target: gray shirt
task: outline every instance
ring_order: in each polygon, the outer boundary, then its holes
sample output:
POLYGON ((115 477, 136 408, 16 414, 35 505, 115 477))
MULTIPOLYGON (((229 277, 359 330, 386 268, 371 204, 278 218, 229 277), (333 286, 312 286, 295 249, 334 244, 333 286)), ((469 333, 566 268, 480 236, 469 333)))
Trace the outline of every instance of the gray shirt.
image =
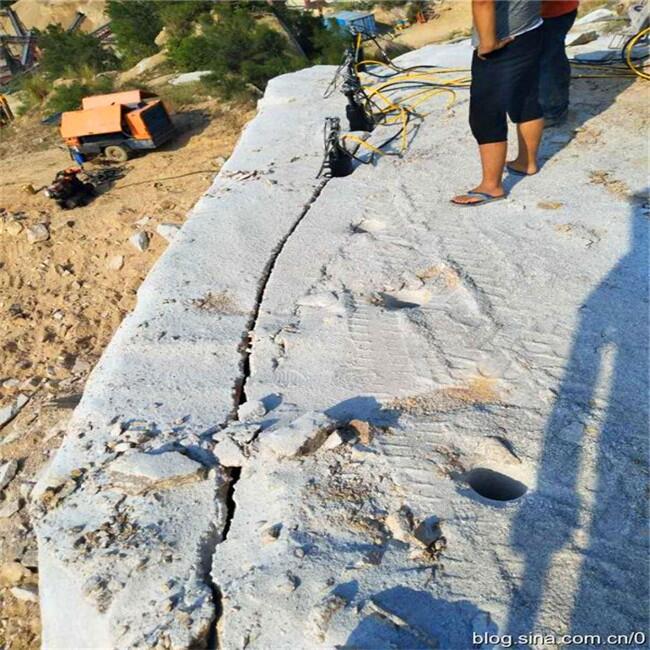
MULTIPOLYGON (((501 39, 528 31, 540 23, 541 0, 495 0, 496 22, 496 35, 497 39, 501 39)), ((478 46, 478 35, 475 29, 473 29, 472 38, 472 43, 473 47, 478 46)))

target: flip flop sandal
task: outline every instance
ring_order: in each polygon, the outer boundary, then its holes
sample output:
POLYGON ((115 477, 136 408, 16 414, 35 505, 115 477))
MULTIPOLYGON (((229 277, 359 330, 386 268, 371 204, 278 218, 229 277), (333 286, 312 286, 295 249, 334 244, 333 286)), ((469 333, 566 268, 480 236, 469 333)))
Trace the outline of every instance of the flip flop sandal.
POLYGON ((523 176, 532 176, 537 174, 538 172, 533 173, 529 173, 518 170, 506 164, 506 168, 508 172, 514 175, 525 177, 523 176))
POLYGON ((495 197, 487 193, 474 191, 469 191, 461 196, 478 197, 482 200, 470 202, 459 202, 452 199, 451 202, 453 204, 460 207, 473 207, 501 200, 506 198, 506 194, 499 196, 495 197))

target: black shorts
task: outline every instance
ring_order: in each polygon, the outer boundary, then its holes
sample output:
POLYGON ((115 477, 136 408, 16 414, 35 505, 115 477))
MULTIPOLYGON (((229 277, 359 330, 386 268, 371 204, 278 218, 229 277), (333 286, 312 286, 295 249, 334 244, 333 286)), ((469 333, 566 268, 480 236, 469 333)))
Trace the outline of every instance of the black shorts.
POLYGON ((543 114, 539 102, 539 73, 542 42, 542 28, 537 28, 514 38, 513 42, 481 59, 474 51, 472 63, 472 76, 470 94, 470 126, 473 134, 479 144, 507 141, 507 127, 506 114, 515 123, 525 122, 541 118, 543 114))

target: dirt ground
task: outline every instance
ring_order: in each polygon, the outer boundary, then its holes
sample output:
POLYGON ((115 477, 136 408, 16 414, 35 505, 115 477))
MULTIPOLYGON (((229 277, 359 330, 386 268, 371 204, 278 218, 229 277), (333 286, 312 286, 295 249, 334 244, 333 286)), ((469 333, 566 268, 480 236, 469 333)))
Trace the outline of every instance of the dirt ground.
MULTIPOLYGON (((38 603, 27 600, 29 593, 14 590, 16 586, 36 585, 38 571, 35 542, 25 506, 37 472, 58 446, 66 421, 80 398, 87 376, 126 313, 134 306, 138 286, 169 242, 155 230, 160 223, 182 224, 188 211, 208 185, 233 148, 243 125, 254 115, 253 105, 225 105, 209 100, 181 111, 174 117, 181 135, 162 149, 128 161, 123 168, 124 176, 87 206, 65 211, 41 192, 31 192, 53 181, 56 171, 72 165, 54 127, 44 127, 34 118, 22 118, 1 134, 0 157, 0 411, 22 395, 30 399, 15 418, 0 428, 0 466, 12 459, 19 461, 16 476, 0 494, 0 648, 33 648, 39 645, 38 603), (29 243, 28 230, 39 223, 45 225, 50 237, 43 242, 29 243), (128 239, 138 232, 146 232, 150 238, 149 248, 141 253, 128 239)), ((90 172, 106 169, 105 165, 90 163, 86 167, 90 172)))
POLYGON ((409 49, 416 49, 432 43, 468 36, 471 32, 472 19, 471 14, 471 3, 457 0, 447 0, 435 6, 435 12, 432 18, 425 23, 414 24, 400 31, 394 39, 394 43, 409 49))

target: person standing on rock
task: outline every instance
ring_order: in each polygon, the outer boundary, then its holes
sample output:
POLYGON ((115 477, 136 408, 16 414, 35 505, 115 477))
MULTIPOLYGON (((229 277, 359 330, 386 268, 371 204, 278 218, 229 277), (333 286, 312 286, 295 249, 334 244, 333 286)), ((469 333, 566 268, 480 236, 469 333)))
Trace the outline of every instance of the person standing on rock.
POLYGON ((540 101, 546 127, 558 126, 566 121, 569 103, 569 91, 571 72, 570 65, 566 52, 565 39, 577 16, 578 0, 542 0, 541 14, 543 19, 542 32, 542 47, 540 77, 540 101))
POLYGON ((472 0, 474 52, 472 62, 472 78, 470 92, 470 128, 479 146, 482 169, 482 180, 474 189, 452 199, 452 203, 465 207, 475 206, 502 199, 506 196, 502 182, 507 152, 507 115, 517 126, 519 152, 515 159, 507 163, 508 171, 518 175, 531 175, 537 172, 537 154, 544 126, 543 115, 539 100, 540 61, 542 46, 542 20, 540 10, 541 0, 472 0))

